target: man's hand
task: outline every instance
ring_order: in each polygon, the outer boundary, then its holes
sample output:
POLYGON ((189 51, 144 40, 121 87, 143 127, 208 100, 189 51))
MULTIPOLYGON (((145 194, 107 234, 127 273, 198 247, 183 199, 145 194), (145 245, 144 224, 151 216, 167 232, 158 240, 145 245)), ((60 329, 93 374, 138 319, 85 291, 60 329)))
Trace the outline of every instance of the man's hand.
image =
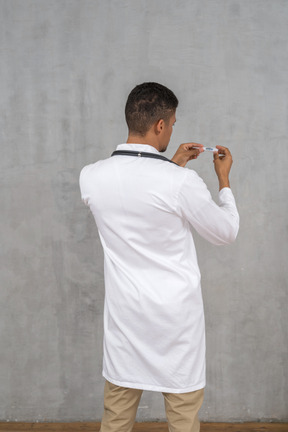
POLYGON ((220 190, 225 187, 230 187, 229 179, 229 175, 233 161, 232 156, 228 148, 221 146, 217 145, 218 152, 214 152, 214 166, 219 182, 219 190, 220 190))
POLYGON ((183 143, 185 144, 181 144, 175 154, 171 160, 180 166, 184 168, 187 163, 187 162, 198 157, 200 153, 204 151, 203 149, 203 145, 202 144, 192 143, 183 143))

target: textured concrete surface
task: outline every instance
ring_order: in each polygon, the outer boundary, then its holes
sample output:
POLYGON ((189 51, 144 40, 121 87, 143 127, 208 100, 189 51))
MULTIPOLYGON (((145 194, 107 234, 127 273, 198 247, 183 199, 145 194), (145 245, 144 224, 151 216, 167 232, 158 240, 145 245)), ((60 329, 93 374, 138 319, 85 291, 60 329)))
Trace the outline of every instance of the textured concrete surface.
MULTIPOLYGON (((237 200, 241 218, 241 228, 237 242, 230 247, 214 248, 195 235, 201 269, 207 328, 207 389, 200 419, 208 421, 288 420, 288 384, 287 267, 288 243, 287 234, 288 140, 287 136, 288 44, 288 2, 283 0, 8 0, 0 0, 1 96, 0 100, 1 166, 1 209, 0 420, 38 421, 99 420, 102 413, 103 380, 101 376, 102 349, 103 257, 94 222, 80 198, 78 179, 81 168, 88 163, 108 157, 118 143, 125 142, 127 133, 124 117, 124 105, 128 93, 135 84, 150 80, 158 81, 172 88, 180 99, 177 121, 167 155, 171 157, 180 142, 194 141, 209 145, 223 144, 230 147, 234 157, 231 184, 237 200)), ((140 403, 137 420, 152 420, 165 418, 161 394, 145 392, 140 403)), ((217 200, 217 186, 210 154, 205 154, 189 165, 197 170, 217 200)))

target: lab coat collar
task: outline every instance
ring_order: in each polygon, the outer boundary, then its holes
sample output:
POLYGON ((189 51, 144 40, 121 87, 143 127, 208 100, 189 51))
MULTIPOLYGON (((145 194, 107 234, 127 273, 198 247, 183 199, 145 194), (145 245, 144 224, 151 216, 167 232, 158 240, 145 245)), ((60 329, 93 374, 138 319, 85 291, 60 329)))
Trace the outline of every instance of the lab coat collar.
POLYGON ((150 145, 146 144, 137 144, 132 143, 126 144, 128 143, 122 143, 124 144, 119 144, 116 149, 117 150, 127 150, 143 152, 147 152, 159 154, 161 153, 154 147, 150 145))

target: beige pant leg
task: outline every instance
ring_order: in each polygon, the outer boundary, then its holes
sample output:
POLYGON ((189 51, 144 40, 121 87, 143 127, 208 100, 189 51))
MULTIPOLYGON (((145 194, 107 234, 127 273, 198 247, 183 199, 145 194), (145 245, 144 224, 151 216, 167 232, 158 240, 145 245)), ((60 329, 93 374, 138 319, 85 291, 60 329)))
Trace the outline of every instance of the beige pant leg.
POLYGON ((200 423, 198 417, 198 412, 203 402, 204 394, 204 388, 193 392, 176 394, 174 393, 163 393, 165 403, 165 407, 168 424, 169 432, 200 432, 200 423))
POLYGON ((104 392, 104 413, 102 419, 100 432, 131 432, 134 424, 138 406, 142 395, 142 390, 120 387, 106 381, 104 392))

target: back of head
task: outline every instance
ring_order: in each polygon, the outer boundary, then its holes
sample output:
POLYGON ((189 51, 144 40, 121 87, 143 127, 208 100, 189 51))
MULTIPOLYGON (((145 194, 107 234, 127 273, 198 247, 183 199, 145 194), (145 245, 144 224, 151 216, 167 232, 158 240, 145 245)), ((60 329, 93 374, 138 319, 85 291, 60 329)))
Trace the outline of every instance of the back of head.
POLYGON ((178 100, 174 93, 166 87, 160 84, 152 82, 146 82, 136 86, 130 93, 126 102, 125 111, 126 120, 130 134, 144 136, 155 122, 161 119, 168 121, 171 116, 175 111, 178 105, 178 100))

